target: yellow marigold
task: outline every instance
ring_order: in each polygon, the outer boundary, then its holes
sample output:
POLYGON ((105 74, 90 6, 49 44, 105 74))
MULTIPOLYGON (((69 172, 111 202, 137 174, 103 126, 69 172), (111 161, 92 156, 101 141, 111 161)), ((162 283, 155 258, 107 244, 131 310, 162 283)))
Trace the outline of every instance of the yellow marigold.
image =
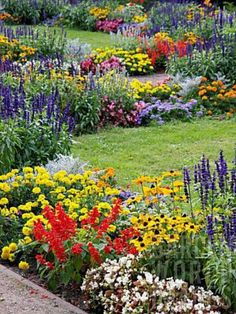
POLYGON ((9 258, 10 254, 10 248, 8 246, 4 246, 6 247, 3 247, 2 251, 1 256, 2 259, 7 260, 9 258))
POLYGON ((35 194, 40 194, 41 192, 41 191, 40 187, 37 187, 33 188, 32 192, 35 194))
POLYGON ((24 271, 28 270, 30 266, 29 265, 26 261, 21 261, 18 266, 19 268, 20 269, 24 271))
POLYGON ((12 244, 11 242, 9 246, 10 252, 15 252, 17 249, 18 248, 16 243, 12 242, 12 244))
POLYGON ((1 198, 0 201, 0 205, 7 205, 9 202, 7 198, 1 198))

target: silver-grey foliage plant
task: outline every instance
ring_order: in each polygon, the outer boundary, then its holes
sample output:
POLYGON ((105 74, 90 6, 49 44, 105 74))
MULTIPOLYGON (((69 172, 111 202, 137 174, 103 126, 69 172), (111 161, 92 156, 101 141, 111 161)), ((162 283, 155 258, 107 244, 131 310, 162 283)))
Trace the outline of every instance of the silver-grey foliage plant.
POLYGON ((84 162, 81 162, 79 158, 75 158, 72 156, 68 156, 59 154, 54 160, 48 162, 45 167, 49 173, 53 176, 53 175, 61 170, 65 170, 67 173, 72 174, 76 174, 80 173, 81 175, 84 171, 86 165, 87 167, 88 163, 84 162))
POLYGON ((66 47, 66 53, 70 59, 80 62, 90 54, 91 54, 92 48, 91 50, 91 45, 86 43, 82 43, 79 39, 74 39, 69 41, 66 47))
POLYGON ((201 82, 201 76, 191 77, 184 77, 180 74, 178 74, 176 75, 171 77, 174 84, 178 84, 181 88, 181 90, 177 93, 181 96, 185 97, 195 89, 197 89, 201 82))

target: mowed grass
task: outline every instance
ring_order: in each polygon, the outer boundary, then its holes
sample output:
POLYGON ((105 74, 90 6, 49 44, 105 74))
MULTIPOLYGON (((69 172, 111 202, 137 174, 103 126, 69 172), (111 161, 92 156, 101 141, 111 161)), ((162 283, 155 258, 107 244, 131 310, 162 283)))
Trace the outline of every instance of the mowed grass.
POLYGON ((81 136, 75 139, 76 142, 73 147, 73 154, 80 157, 84 161, 89 161, 91 166, 103 168, 112 167, 116 169, 118 183, 124 186, 140 175, 149 175, 154 176, 163 171, 174 169, 181 169, 185 166, 193 167, 194 163, 198 162, 201 156, 204 154, 214 161, 217 157, 221 148, 229 161, 233 160, 234 156, 234 150, 236 139, 236 129, 235 120, 228 120, 220 121, 207 119, 203 119, 189 123, 179 122, 175 124, 169 124, 159 127, 155 126, 151 127, 144 127, 129 129, 123 129, 119 128, 102 131, 96 134, 81 136))
POLYGON ((83 31, 72 28, 66 28, 65 31, 66 29, 68 39, 74 39, 79 38, 81 42, 90 44, 93 49, 100 48, 111 47, 112 45, 112 43, 111 36, 108 34, 100 32, 97 32, 83 31))
MULTIPOLYGON (((93 49, 100 48, 110 47, 113 46, 113 42, 112 42, 110 34, 99 32, 84 31, 76 28, 72 28, 67 27, 63 28, 65 29, 67 36, 68 39, 80 39, 81 42, 90 44, 93 49)), ((53 31, 55 30, 60 31, 61 27, 51 27, 40 25, 36 25, 38 26, 33 26, 31 27, 36 28, 42 31, 47 29, 53 31)), ((22 25, 12 25, 11 28, 16 28, 19 26, 24 26, 22 25)))

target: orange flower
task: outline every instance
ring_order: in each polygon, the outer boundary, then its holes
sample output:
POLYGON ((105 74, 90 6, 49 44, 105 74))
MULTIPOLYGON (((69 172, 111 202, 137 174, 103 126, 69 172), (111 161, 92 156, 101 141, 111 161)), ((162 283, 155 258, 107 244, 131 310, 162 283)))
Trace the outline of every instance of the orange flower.
POLYGON ((206 94, 207 93, 206 89, 203 89, 199 91, 198 94, 200 96, 202 96, 206 94))
POLYGON ((226 116, 229 118, 233 117, 233 113, 232 112, 228 112, 227 111, 226 116))
POLYGON ((218 94, 217 97, 218 99, 223 100, 225 99, 224 95, 220 94, 218 94))

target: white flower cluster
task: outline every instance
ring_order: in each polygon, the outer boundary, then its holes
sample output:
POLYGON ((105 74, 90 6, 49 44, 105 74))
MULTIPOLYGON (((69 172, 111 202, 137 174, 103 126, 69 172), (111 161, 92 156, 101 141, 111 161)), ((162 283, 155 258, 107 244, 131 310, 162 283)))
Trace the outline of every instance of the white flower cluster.
POLYGON ((146 271, 144 267, 139 268, 139 259, 131 254, 126 257, 123 257, 118 260, 107 260, 98 268, 87 271, 85 278, 83 282, 82 289, 87 296, 89 306, 94 309, 100 306, 104 309, 103 314, 110 314, 147 313, 154 314, 177 313, 182 314, 186 313, 203 314, 207 313, 212 314, 220 313, 224 305, 218 296, 214 296, 211 291, 207 291, 202 288, 197 288, 189 285, 185 282, 181 280, 170 278, 161 280, 156 276, 146 271))

